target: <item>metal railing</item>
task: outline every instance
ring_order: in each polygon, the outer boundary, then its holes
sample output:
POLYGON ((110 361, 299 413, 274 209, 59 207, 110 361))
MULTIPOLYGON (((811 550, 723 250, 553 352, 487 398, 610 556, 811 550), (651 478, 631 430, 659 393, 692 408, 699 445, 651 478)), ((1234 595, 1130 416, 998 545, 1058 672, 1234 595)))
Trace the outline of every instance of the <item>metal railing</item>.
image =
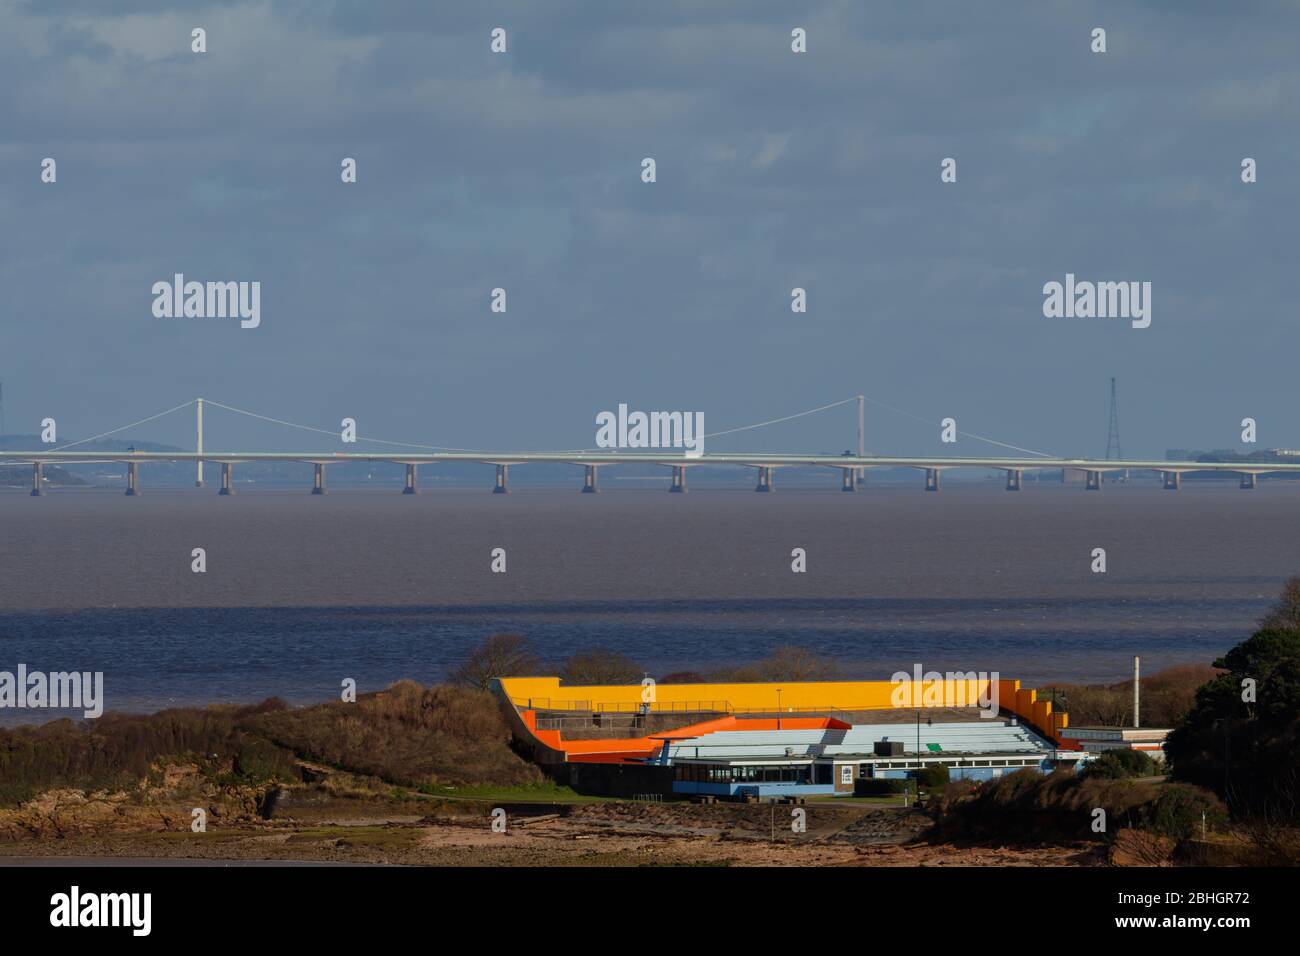
MULTIPOLYGON (((649 714, 682 713, 720 713, 739 716, 762 716, 809 715, 846 717, 852 714, 876 710, 891 711, 900 709, 890 705, 864 706, 849 706, 833 704, 793 706, 783 705, 735 707, 726 699, 676 701, 654 701, 647 704, 637 701, 594 701, 589 699, 521 698, 511 697, 511 703, 521 709, 564 711, 580 714, 640 714, 647 705, 649 714)), ((916 708, 901 708, 908 711, 916 708)))
POLYGON ((728 700, 660 701, 645 703, 637 701, 608 702, 577 699, 558 699, 542 697, 526 698, 512 698, 511 702, 514 706, 524 709, 561 711, 594 714, 640 714, 645 707, 650 714, 704 712, 736 713, 728 700))
POLYGON ((728 700, 697 700, 696 701, 636 702, 598 702, 593 711, 603 713, 641 713, 643 707, 647 707, 650 714, 695 712, 711 712, 730 713, 735 712, 728 700))

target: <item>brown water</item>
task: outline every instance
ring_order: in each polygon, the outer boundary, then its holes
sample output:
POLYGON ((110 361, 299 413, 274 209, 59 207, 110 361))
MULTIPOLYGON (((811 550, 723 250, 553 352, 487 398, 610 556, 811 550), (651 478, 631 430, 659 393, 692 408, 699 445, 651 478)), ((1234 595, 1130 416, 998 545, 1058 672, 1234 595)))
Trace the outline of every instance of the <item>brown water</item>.
POLYGON ((1248 634, 1288 576, 1300 573, 1300 484, 1268 483, 1249 493, 1227 483, 1189 484, 1174 494, 1149 485, 1106 488, 1101 494, 1044 482, 1011 495, 993 483, 952 483, 936 496, 912 486, 872 486, 850 496, 829 488, 782 488, 770 496, 737 489, 694 489, 684 497, 657 490, 611 490, 597 497, 566 490, 517 489, 513 495, 443 490, 414 497, 356 490, 315 498, 299 490, 246 492, 226 499, 201 490, 151 490, 135 500, 109 491, 58 491, 38 500, 13 491, 0 494, 0 670, 103 670, 109 707, 140 709, 277 695, 298 702, 336 697, 342 678, 353 677, 364 692, 403 676, 433 681, 455 665, 474 641, 502 629, 525 633, 549 661, 595 644, 624 652, 655 674, 753 660, 782 643, 798 643, 839 660, 847 675, 881 677, 913 668, 996 670, 1034 686, 1054 681, 1121 679, 1139 653, 1147 672, 1175 663, 1208 662, 1248 634), (490 573, 491 550, 506 548, 507 573, 490 573), (791 573, 791 549, 806 549, 808 573, 791 573), (191 549, 206 549, 207 572, 191 572, 191 549), (1108 572, 1091 573, 1092 551, 1107 550, 1108 572))

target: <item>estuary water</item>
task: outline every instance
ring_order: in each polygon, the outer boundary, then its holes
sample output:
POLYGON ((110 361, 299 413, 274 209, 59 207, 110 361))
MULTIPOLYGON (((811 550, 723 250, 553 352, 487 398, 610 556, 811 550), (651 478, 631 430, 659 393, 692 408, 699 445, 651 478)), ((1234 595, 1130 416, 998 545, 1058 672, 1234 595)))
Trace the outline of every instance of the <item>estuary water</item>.
MULTIPOLYGON (((914 485, 871 485, 844 495, 828 480, 828 487, 781 487, 771 495, 714 486, 672 496, 663 488, 611 489, 593 497, 570 489, 517 489, 510 496, 446 488, 416 496, 355 490, 315 498, 300 490, 258 490, 220 499, 213 490, 147 489, 138 499, 107 490, 55 490, 43 498, 0 492, 0 671, 103 671, 108 709, 148 711, 171 706, 281 697, 295 704, 337 698, 342 679, 352 677, 363 692, 405 677, 428 683, 443 676, 483 637, 500 631, 522 632, 548 662, 597 645, 628 654, 653 675, 753 661, 780 644, 800 644, 839 661, 846 676, 886 678, 919 662, 926 669, 994 670, 1034 687, 1064 681, 1123 679, 1141 654, 1146 674, 1173 664, 1210 661, 1249 633, 1288 577, 1300 573, 1300 483, 1273 482, 1245 492, 1232 483, 1188 483, 1176 493, 1149 484, 1109 485, 1100 493, 1045 482, 1008 494, 998 482, 953 482, 934 495, 914 485), (505 549, 506 573, 490 571, 495 548, 505 549), (806 573, 790 570, 795 548, 806 552, 806 573), (1096 547, 1106 550, 1106 572, 1092 571, 1096 547), (206 572, 192 571, 195 548, 205 550, 206 572)), ((0 709, 0 723, 63 715, 0 709)))

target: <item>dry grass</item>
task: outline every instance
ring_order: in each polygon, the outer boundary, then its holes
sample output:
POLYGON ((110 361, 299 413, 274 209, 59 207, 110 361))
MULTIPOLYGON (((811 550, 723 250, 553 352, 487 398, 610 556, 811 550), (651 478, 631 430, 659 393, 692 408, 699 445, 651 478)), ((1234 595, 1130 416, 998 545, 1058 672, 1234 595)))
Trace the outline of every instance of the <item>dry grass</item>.
POLYGON ((1213 793, 1187 784, 1144 782, 1083 777, 1064 770, 1045 776, 1023 769, 974 787, 967 780, 949 785, 944 795, 930 804, 938 818, 940 831, 950 837, 1011 839, 1026 842, 1068 842, 1080 840, 1108 840, 1125 828, 1138 828, 1176 841, 1192 838, 1199 830, 1202 810, 1210 828, 1222 828, 1227 822, 1226 809, 1213 793), (1104 818, 1104 831, 1094 830, 1094 822, 1104 818))
POLYGON ((263 715, 249 720, 244 726, 300 756, 354 772, 373 775, 394 783, 414 786, 494 784, 515 785, 541 781, 540 772, 509 749, 510 732, 496 700, 488 693, 458 686, 437 685, 427 688, 410 681, 402 681, 382 692, 361 697, 353 705, 341 702, 263 715))
POLYGON ((443 684, 425 688, 412 682, 401 682, 382 692, 362 696, 354 703, 332 703, 293 709, 274 699, 249 707, 182 708, 145 715, 108 714, 93 722, 56 721, 42 726, 0 729, 0 806, 14 806, 45 790, 64 787, 82 790, 131 789, 146 781, 157 784, 158 767, 168 761, 193 762, 209 780, 254 783, 295 780, 297 758, 315 760, 354 773, 374 776, 390 783, 412 786, 453 785, 516 785, 540 782, 540 772, 509 749, 509 730, 495 699, 486 692, 443 684))

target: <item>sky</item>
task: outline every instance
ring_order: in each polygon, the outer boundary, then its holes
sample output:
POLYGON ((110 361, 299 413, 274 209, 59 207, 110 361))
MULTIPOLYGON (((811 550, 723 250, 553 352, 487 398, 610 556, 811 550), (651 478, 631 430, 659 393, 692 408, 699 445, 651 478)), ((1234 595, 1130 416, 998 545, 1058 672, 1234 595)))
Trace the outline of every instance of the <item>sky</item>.
MULTIPOLYGON (((781 417, 859 394, 869 395, 867 449, 880 454, 997 454, 1001 449, 970 437, 942 445, 939 420, 952 416, 962 431, 1061 456, 1105 454, 1110 376, 1116 377, 1125 457, 1163 457, 1166 448, 1299 448, 1295 234, 1300 218, 1300 6, 1293 2, 654 2, 313 2, 181 3, 150 0, 0 0, 0 370, 8 431, 34 433, 48 415, 64 439, 99 433, 200 396, 327 430, 353 416, 363 437, 470 448, 590 448, 598 412, 616 409, 703 411, 708 433, 781 417), (178 273, 191 280, 260 282, 262 322, 154 317, 152 286, 178 273), (1151 282, 1151 327, 1116 318, 1045 318, 1043 286, 1072 273, 1080 280, 1151 282), (1258 446, 1240 445, 1242 418, 1258 421, 1258 446), (343 158, 357 160, 357 182, 341 182, 343 158), (807 312, 791 312, 793 288, 806 289, 807 312), (490 311, 492 289, 506 289, 506 312, 490 311), (1257 182, 1241 182, 1244 157, 1256 159, 1257 182), (207 52, 191 52, 193 28, 206 30, 207 52), (806 30, 807 53, 792 52, 792 29, 806 30), (506 53, 489 49, 494 28, 506 30, 506 53), (956 182, 941 182, 943 159, 956 159, 956 182), (56 182, 41 182, 44 158, 56 159, 56 182), (644 158, 656 160, 656 182, 641 181, 644 158), (1106 29, 1106 53, 1091 51, 1096 27, 1106 29)), ((709 443, 709 451, 840 451, 856 444, 856 410, 850 405, 709 443)), ((211 410, 207 448, 336 450, 337 441, 211 410)), ((120 436, 192 445, 193 418, 185 411, 120 436)))

